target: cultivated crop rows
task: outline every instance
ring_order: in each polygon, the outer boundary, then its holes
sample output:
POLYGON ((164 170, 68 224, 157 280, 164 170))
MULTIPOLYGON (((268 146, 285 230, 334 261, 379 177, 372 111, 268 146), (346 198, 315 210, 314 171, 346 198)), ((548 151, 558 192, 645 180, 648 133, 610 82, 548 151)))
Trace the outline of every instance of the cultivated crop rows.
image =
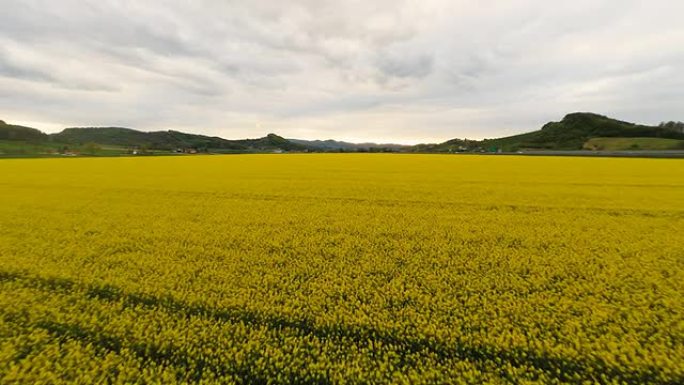
POLYGON ((603 159, 401 155, 312 155, 308 154, 153 158, 4 160, 0 167, 0 383, 150 383, 301 384, 422 383, 568 383, 684 383, 684 162, 676 160, 603 159))

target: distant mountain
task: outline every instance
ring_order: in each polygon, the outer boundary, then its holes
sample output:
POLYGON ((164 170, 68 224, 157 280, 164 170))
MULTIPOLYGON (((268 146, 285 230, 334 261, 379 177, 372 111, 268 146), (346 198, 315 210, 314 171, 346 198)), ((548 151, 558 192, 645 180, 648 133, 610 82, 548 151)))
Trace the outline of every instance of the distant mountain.
POLYGON ((409 150, 412 152, 424 152, 428 153, 437 152, 466 152, 473 151, 481 147, 481 142, 476 140, 462 139, 452 139, 442 143, 436 143, 420 144, 412 146, 409 150))
POLYGON ((165 131, 145 132, 123 127, 79 127, 67 128, 60 132, 49 135, 33 128, 7 124, 0 120, 0 141, 6 141, 5 152, 9 149, 16 152, 28 153, 35 149, 40 149, 42 153, 75 150, 82 153, 85 148, 92 152, 102 146, 120 148, 119 153, 125 153, 134 149, 158 152, 170 151, 197 152, 263 152, 286 151, 308 151, 317 149, 301 144, 292 142, 273 133, 261 138, 253 139, 228 140, 219 137, 185 133, 176 131, 165 131))
POLYGON ((68 144, 76 144, 95 143, 103 145, 111 145, 129 147, 142 147, 160 150, 174 150, 180 148, 192 148, 206 150, 233 150, 237 151, 262 150, 302 151, 308 148, 291 142, 275 134, 269 134, 265 137, 257 139, 229 140, 217 137, 171 131, 144 132, 128 128, 114 127, 87 127, 85 128, 68 128, 59 133, 49 135, 52 141, 68 144))
POLYGON ((552 150, 580 150, 591 138, 653 138, 684 139, 684 134, 681 130, 681 126, 673 122, 656 126, 639 125, 610 118, 599 114, 578 112, 566 115, 560 122, 550 122, 544 125, 540 130, 512 136, 478 141, 455 139, 437 145, 420 145, 412 147, 412 151, 439 152, 470 151, 478 149, 485 151, 552 150))
POLYGON ((249 148, 272 149, 278 149, 286 151, 306 151, 312 149, 307 146, 297 143, 291 141, 275 134, 271 133, 265 137, 257 139, 248 139, 233 141, 246 146, 249 148))
POLYGON ((291 139, 286 139, 292 142, 312 148, 323 150, 329 150, 333 151, 338 150, 348 150, 355 151, 359 150, 382 149, 400 150, 411 147, 407 145, 391 144, 365 143, 354 143, 342 141, 338 141, 330 139, 326 140, 313 140, 291 139))

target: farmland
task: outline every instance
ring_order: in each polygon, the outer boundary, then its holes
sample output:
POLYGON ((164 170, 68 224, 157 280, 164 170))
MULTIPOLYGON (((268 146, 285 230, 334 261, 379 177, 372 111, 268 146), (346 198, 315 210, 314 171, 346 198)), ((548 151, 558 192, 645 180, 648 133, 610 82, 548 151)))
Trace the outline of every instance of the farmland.
POLYGON ((583 146, 584 149, 618 151, 625 150, 652 150, 656 151, 661 150, 673 150, 684 149, 684 140, 661 138, 592 138, 586 142, 583 146))
POLYGON ((350 154, 302 154, 127 158, 5 159, 0 165, 0 383, 165 383, 353 384, 358 383, 526 383, 576 384, 587 383, 684 383, 684 164, 681 160, 547 157, 350 154))

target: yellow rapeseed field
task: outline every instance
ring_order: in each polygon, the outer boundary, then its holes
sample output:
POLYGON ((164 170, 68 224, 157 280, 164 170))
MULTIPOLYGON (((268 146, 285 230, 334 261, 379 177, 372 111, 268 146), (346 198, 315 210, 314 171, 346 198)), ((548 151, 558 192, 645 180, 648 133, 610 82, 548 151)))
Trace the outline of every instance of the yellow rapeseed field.
POLYGON ((0 160, 0 384, 110 383, 295 384, 378 384, 491 383, 495 384, 684 383, 684 164, 683 160, 545 157, 351 154, 262 155, 0 160))

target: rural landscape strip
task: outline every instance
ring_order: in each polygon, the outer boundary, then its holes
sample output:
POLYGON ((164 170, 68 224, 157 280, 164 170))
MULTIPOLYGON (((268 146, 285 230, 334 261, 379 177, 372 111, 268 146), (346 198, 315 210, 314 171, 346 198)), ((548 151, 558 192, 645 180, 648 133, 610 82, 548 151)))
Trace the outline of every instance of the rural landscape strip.
POLYGON ((121 127, 76 127, 66 128, 58 133, 47 134, 35 128, 9 124, 0 120, 0 157, 91 156, 122 156, 200 154, 232 154, 301 152, 363 152, 492 154, 513 155, 574 156, 661 158, 684 158, 684 123, 673 121, 654 126, 631 123, 588 112, 569 113, 560 121, 547 123, 541 129, 506 137, 476 140, 454 138, 441 143, 409 145, 366 143, 351 143, 332 140, 313 140, 287 139, 272 133, 258 139, 226 139, 218 137, 172 131, 142 131, 121 127))

